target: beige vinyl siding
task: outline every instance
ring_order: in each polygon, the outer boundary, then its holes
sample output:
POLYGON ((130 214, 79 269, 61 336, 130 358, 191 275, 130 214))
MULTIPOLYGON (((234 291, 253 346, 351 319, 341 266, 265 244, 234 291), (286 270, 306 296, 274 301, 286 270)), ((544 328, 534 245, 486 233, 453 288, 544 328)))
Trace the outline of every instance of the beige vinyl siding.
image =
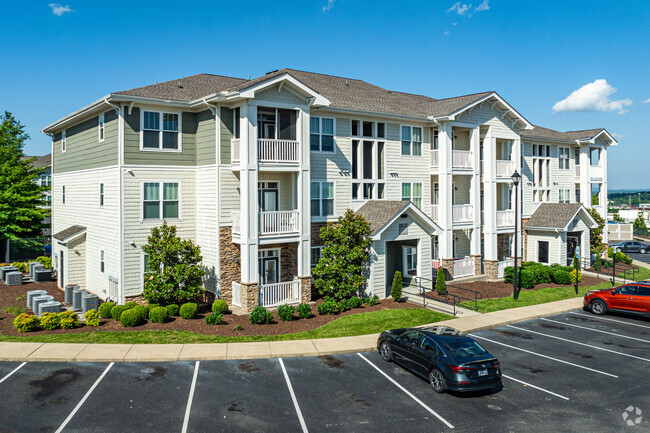
POLYGON ((197 168, 196 175, 196 242, 201 248, 201 254, 203 258, 202 264, 206 272, 204 279, 204 287, 211 292, 216 292, 217 286, 217 259, 218 237, 217 214, 217 194, 216 181, 217 171, 216 167, 207 167, 205 168, 197 168))
POLYGON ((469 175, 453 175, 454 193, 454 204, 460 205, 461 204, 470 204, 470 190, 472 183, 473 176, 469 175))
POLYGON ((267 172, 263 171, 258 173, 258 182, 265 182, 272 181, 279 182, 278 199, 279 210, 283 211, 290 210, 294 210, 298 204, 294 204, 293 191, 297 191, 297 186, 292 173, 284 172, 267 172))
POLYGON ((99 116, 92 117, 66 129, 66 152, 61 152, 61 143, 62 131, 57 132, 54 136, 52 163, 52 173, 61 173, 105 167, 117 165, 118 161, 118 149, 117 130, 118 126, 117 115, 113 109, 104 113, 105 119, 105 140, 100 143, 98 133, 98 122, 99 116))
POLYGON ((306 101, 289 90, 285 86, 278 92, 278 86, 275 86, 255 94, 255 100, 263 101, 267 101, 275 103, 280 103, 294 105, 306 105, 306 101))
POLYGON ((210 110, 206 110, 196 114, 196 121, 197 125, 196 130, 196 166, 216 164, 216 132, 215 119, 210 110))
POLYGON ((220 164, 231 164, 231 139, 233 138, 234 130, 234 125, 233 110, 226 107, 221 107, 220 112, 221 122, 220 127, 221 141, 220 145, 221 159, 220 164))
POLYGON ((549 241, 549 264, 559 263, 560 257, 560 244, 566 249, 566 241, 565 234, 559 234, 552 232, 528 230, 527 233, 527 260, 536 262, 539 260, 538 255, 538 241, 549 241))
MULTIPOLYGON (((507 123, 502 120, 502 114, 499 112, 491 108, 489 103, 480 104, 471 110, 471 113, 469 110, 462 113, 457 119, 460 122, 474 124, 478 125, 481 124, 489 125, 492 137, 503 138, 510 138, 514 139, 519 138, 519 128, 511 126, 511 124, 508 120, 507 123)), ((517 124, 521 126, 521 122, 517 124)))

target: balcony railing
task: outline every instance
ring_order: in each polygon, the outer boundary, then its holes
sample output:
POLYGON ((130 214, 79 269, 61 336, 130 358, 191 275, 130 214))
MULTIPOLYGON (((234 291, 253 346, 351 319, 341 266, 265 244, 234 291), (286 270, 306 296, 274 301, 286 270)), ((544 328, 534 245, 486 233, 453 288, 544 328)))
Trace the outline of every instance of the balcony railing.
MULTIPOLYGON (((299 210, 293 210, 291 211, 263 211, 259 213, 259 235, 269 235, 289 233, 294 233, 299 231, 299 210)), ((232 211, 232 232, 236 234, 240 234, 241 230, 240 211, 232 211)))
POLYGON ((497 177, 511 177, 515 170, 515 165, 514 161, 508 160, 496 160, 496 173, 497 177))
MULTIPOLYGON (((258 161, 264 163, 299 163, 299 142, 295 140, 258 139, 258 161)), ((231 139, 231 163, 238 163, 240 160, 240 153, 241 139, 231 139)))
POLYGON ((231 142, 231 163, 238 163, 240 160, 240 139, 232 139, 231 142))
POLYGON ((514 210, 502 210, 496 212, 496 221, 497 227, 505 227, 514 226, 514 210))
POLYGON ((474 257, 466 257, 466 258, 454 260, 453 265, 453 277, 456 278, 470 276, 474 275, 474 257))
POLYGON ((452 205, 452 214, 453 222, 465 222, 472 221, 474 218, 473 206, 470 204, 466 204, 462 205, 452 205))
POLYGON ((437 150, 431 150, 430 153, 430 167, 435 168, 439 167, 439 151, 437 150))
POLYGON ((453 168, 472 168, 472 151, 453 150, 452 155, 452 164, 453 168))
POLYGON ((266 307, 272 307, 280 305, 299 303, 300 301, 300 282, 297 280, 290 282, 282 282, 273 284, 259 285, 259 305, 266 307))
POLYGON ((438 216, 438 210, 439 206, 437 205, 431 205, 431 217, 434 222, 437 222, 439 217, 438 216))
POLYGON ((575 168, 575 178, 578 179, 580 178, 581 174, 580 165, 576 165, 575 168))
POLYGON ((589 168, 589 174, 590 178, 595 178, 602 179, 604 174, 604 171, 602 166, 591 165, 589 168))

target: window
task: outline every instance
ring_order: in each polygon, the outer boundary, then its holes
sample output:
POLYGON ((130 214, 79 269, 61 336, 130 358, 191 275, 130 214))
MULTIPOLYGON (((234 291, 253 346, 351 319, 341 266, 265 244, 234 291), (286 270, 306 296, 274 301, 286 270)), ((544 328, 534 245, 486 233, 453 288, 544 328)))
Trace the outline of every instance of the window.
POLYGON ((402 156, 422 156, 422 128, 418 127, 402 126, 402 150, 401 152, 402 156))
POLYGON ((50 207, 51 205, 51 197, 52 196, 49 195, 45 196, 46 204, 47 207, 50 207))
POLYGON ((105 252, 104 250, 100 250, 100 272, 103 273, 104 273, 105 269, 105 252))
POLYGON ((62 153, 66 151, 67 139, 66 129, 65 131, 64 129, 62 133, 61 144, 61 149, 62 153))
POLYGON ((238 107, 233 110, 233 129, 234 134, 233 138, 238 139, 240 138, 240 107, 238 107))
POLYGON ((334 215, 334 183, 325 181, 311 181, 311 216, 324 217, 334 215))
POLYGON ((311 247, 311 268, 313 268, 317 265, 319 261, 322 256, 322 251, 324 247, 322 246, 319 246, 315 247, 311 247))
POLYGON ((63 184, 62 189, 62 203, 65 204, 65 187, 63 184))
POLYGON ((559 169, 563 169, 568 170, 570 167, 570 149, 567 147, 559 147, 558 149, 559 155, 558 153, 559 163, 559 169))
POLYGON ((334 119, 330 118, 321 118, 312 116, 310 119, 310 149, 313 151, 330 152, 334 152, 334 119))
POLYGON ((422 208, 422 183, 414 183, 406 182, 402 184, 402 201, 410 201, 414 203, 418 208, 422 208))
POLYGON ((417 275, 417 265, 418 267, 417 258, 417 251, 416 247, 404 247, 404 266, 406 275, 417 275))
POLYGON ((548 264, 549 262, 549 242, 547 241, 538 241, 538 262, 540 263, 544 263, 548 264))
POLYGON ((103 114, 99 116, 98 121, 98 138, 99 142, 103 142, 104 140, 104 132, 105 134, 104 125, 104 116, 103 114))
POLYGON ((533 145, 533 157, 531 166, 533 189, 533 203, 546 202, 550 201, 551 192, 550 188, 551 182, 550 153, 550 146, 546 145, 533 145))
POLYGON ((180 218, 179 205, 179 184, 172 182, 145 182, 143 185, 143 219, 175 219, 180 218))
POLYGON ((100 183, 99 188, 99 204, 100 206, 104 206, 104 184, 102 183, 100 183))
POLYGON ((580 187, 578 186, 576 186, 575 195, 576 199, 576 203, 580 203, 581 202, 580 195, 580 187))
POLYGON ((180 115, 177 113, 171 113, 148 111, 142 111, 142 118, 141 148, 151 150, 180 150, 180 115))
POLYGON ((371 140, 352 140, 352 200, 363 199, 383 199, 385 183, 384 178, 384 142, 371 140))
POLYGON ((422 341, 422 343, 421 348, 426 351, 433 353, 437 356, 444 356, 442 352, 438 347, 437 344, 430 339, 426 337, 424 337, 422 341))
POLYGON ((571 189, 565 188, 561 189, 559 189, 559 203, 570 203, 571 201, 571 189))
POLYGON ((51 176, 49 175, 41 175, 40 178, 40 186, 42 186, 49 187, 51 184, 51 176))
POLYGON ((575 148, 574 155, 574 161, 576 166, 580 165, 580 150, 579 148, 575 148))

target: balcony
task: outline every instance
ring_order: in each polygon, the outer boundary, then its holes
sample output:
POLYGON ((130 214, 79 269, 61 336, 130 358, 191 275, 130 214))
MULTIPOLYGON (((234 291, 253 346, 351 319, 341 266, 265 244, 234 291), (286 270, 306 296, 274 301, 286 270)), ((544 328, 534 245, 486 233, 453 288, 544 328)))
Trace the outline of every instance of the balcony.
POLYGON ((513 210, 502 210, 496 212, 496 223, 497 227, 513 227, 515 219, 513 210))
MULTIPOLYGON (((259 212, 259 235, 275 235, 299 233, 299 210, 292 210, 290 211, 265 211, 259 212)), ((232 211, 232 231, 233 235, 239 235, 241 232, 241 222, 240 211, 232 211)))
POLYGON ((465 204, 461 205, 452 205, 452 219, 454 223, 471 222, 474 218, 474 210, 472 204, 465 204))
MULTIPOLYGON (((295 140, 265 139, 258 139, 258 162, 265 164, 297 164, 299 161, 299 141, 295 140)), ((231 139, 231 162, 235 164, 240 162, 240 153, 241 139, 231 139)))
POLYGON ((502 178, 510 178, 515 170, 515 162, 510 160, 496 160, 496 176, 502 178))
POLYGON ((591 165, 589 168, 589 175, 591 179, 596 179, 600 180, 604 178, 604 171, 603 166, 595 165, 591 165))
POLYGON ((472 163, 472 152, 470 151, 457 150, 453 150, 452 155, 452 167, 455 169, 471 169, 473 164, 472 163))
POLYGON ((439 151, 437 150, 431 150, 430 153, 430 167, 433 168, 438 168, 439 166, 439 151))

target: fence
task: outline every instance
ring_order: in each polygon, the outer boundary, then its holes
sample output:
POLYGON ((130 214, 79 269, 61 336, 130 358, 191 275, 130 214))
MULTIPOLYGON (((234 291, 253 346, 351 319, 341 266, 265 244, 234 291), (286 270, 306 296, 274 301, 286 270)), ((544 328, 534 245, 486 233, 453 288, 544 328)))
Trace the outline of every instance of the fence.
POLYGON ((119 286, 118 282, 119 282, 117 278, 112 276, 108 276, 108 282, 107 301, 119 302, 120 301, 119 296, 119 286))
POLYGON ((458 259, 454 260, 453 265, 453 277, 457 278, 469 276, 474 276, 474 257, 467 257, 463 259, 458 259))
POLYGON ((293 281, 291 282, 284 282, 264 285, 260 285, 259 294, 259 305, 266 307, 272 307, 285 304, 300 303, 300 281, 293 281))
POLYGON ((7 240, 4 255, 5 259, 0 261, 8 262, 25 261, 34 259, 40 256, 50 256, 51 252, 51 246, 46 243, 44 237, 35 237, 37 238, 11 239, 7 240))
POLYGON ((608 237, 609 241, 625 241, 633 239, 633 231, 633 224, 617 223, 619 224, 607 224, 608 237))

